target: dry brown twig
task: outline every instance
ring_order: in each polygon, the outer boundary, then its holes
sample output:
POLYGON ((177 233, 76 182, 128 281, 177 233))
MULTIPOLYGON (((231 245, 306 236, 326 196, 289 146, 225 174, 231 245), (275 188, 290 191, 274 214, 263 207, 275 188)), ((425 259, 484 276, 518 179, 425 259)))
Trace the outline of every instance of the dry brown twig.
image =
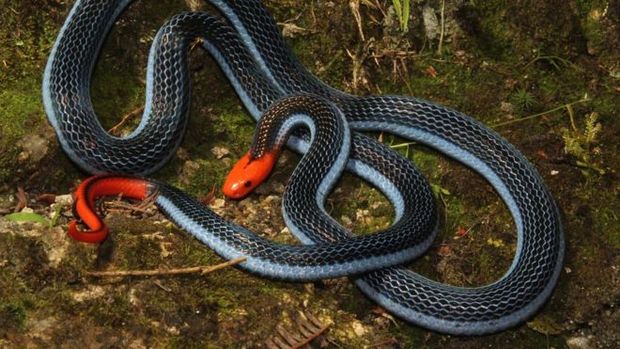
POLYGON ((364 64, 369 56, 371 49, 374 45, 374 41, 372 37, 362 45, 358 46, 355 53, 348 49, 344 49, 350 58, 352 62, 352 79, 350 84, 353 92, 358 92, 361 87, 369 88, 370 83, 367 78, 367 72, 365 68, 364 69, 364 64))
POLYGON ((437 54, 442 54, 443 50, 443 46, 445 31, 445 0, 442 0, 440 15, 440 36, 437 50, 437 54))
POLYGON ((150 206, 155 203, 158 193, 156 190, 155 192, 151 193, 148 197, 141 201, 137 204, 132 204, 122 201, 123 193, 119 194, 116 200, 112 201, 106 202, 106 208, 113 210, 129 210, 133 213, 134 212, 146 213, 149 207, 150 206))
POLYGON ((144 111, 144 106, 140 106, 142 107, 137 108, 125 115, 123 117, 120 122, 108 130, 108 134, 109 133, 113 135, 118 135, 118 132, 120 128, 127 124, 130 120, 134 118, 140 114, 144 111))
POLYGON ((350 2, 349 0, 349 5, 353 14, 355 20, 357 24, 358 30, 358 32, 363 43, 364 40, 365 42, 365 37, 363 29, 362 21, 362 17, 360 11, 360 0, 351 0, 350 2))
POLYGON ((116 271, 91 271, 85 272, 85 276, 100 277, 116 277, 139 276, 155 276, 174 275, 197 274, 205 275, 216 271, 225 268, 236 265, 245 261, 248 257, 240 257, 226 262, 211 266, 203 266, 183 268, 147 270, 134 270, 124 271, 120 270, 116 271))
POLYGON ((14 212, 19 212, 27 206, 27 200, 28 202, 27 196, 22 186, 18 187, 15 196, 17 200, 16 207, 15 205, 14 212))

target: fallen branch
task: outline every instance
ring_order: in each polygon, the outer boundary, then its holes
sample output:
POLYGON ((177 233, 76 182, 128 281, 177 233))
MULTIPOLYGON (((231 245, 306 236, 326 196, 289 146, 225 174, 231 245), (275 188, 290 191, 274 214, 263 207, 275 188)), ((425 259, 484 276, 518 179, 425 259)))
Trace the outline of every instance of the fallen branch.
POLYGON ((85 272, 85 276, 100 277, 115 277, 138 276, 151 276, 174 275, 178 275, 193 274, 197 273, 203 275, 228 267, 233 266, 246 261, 247 257, 240 257, 223 263, 211 266, 204 266, 163 270, 159 269, 155 270, 143 270, 119 271, 85 272))

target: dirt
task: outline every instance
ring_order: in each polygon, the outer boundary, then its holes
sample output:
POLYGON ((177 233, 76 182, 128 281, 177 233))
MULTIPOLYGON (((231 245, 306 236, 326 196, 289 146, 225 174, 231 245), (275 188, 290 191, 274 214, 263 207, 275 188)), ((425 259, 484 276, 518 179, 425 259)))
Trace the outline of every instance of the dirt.
MULTIPOLYGON (((446 1, 444 12, 445 29, 441 47, 435 24, 440 22, 442 1, 412 1, 408 32, 403 32, 389 1, 360 2, 362 38, 349 2, 266 1, 302 63, 329 84, 352 93, 413 95, 455 108, 484 122, 514 144, 538 169, 562 211, 568 253, 559 284, 546 306, 531 321, 498 334, 480 337, 448 337, 406 323, 386 313, 365 298, 346 278, 310 284, 296 284, 267 280, 231 267, 209 275, 97 279, 86 275, 86 271, 182 268, 220 263, 219 257, 165 219, 153 206, 144 213, 112 208, 106 219, 113 232, 112 239, 99 247, 73 242, 64 233, 72 212, 66 201, 45 199, 41 194, 67 195, 85 175, 65 157, 45 116, 40 95, 42 69, 54 39, 71 5, 62 1, 3 0, 0 12, 4 25, 0 32, 0 139, 0 347, 231 347, 244 348, 265 347, 265 341, 278 335, 276 326, 293 327, 300 313, 310 313, 329 328, 312 346, 342 348, 619 348, 620 248, 619 124, 616 112, 620 100, 618 27, 620 3, 616 0, 529 1, 446 1), (18 186, 26 191, 28 208, 47 219, 47 223, 11 222, 2 217, 14 211, 18 186)), ((191 53, 193 96, 190 125, 179 152, 156 176, 208 201, 216 212, 264 236, 281 242, 296 243, 282 222, 279 205, 286 180, 299 157, 287 152, 270 180, 249 198, 239 202, 225 200, 218 188, 232 163, 247 151, 255 126, 214 61, 198 48, 191 53)), ((427 254, 410 267, 435 280, 463 286, 483 285, 498 279, 509 267, 517 239, 509 212, 490 186, 470 170, 428 148, 386 135, 373 135, 400 150, 420 167, 434 187, 441 210, 442 232, 427 254)), ((103 125, 109 129, 143 104, 147 53, 152 38, 165 19, 188 7, 182 1, 136 2, 123 15, 106 42, 94 74, 92 96, 103 125)), ((355 233, 368 233, 390 224, 393 211, 383 195, 347 174, 328 201, 330 213, 355 233)), ((138 123, 136 118, 123 129, 125 133, 138 123)))

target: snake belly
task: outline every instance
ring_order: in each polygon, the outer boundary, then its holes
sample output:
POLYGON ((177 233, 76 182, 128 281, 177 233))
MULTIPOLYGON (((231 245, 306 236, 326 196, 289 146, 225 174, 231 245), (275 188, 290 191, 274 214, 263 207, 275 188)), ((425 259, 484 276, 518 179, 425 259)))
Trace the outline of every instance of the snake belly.
MULTIPOLYGON (((531 316, 549 297, 559 277, 564 253, 564 241, 557 207, 538 173, 522 154, 498 135, 470 117, 427 101, 408 97, 352 96, 327 86, 305 70, 292 55, 281 37, 275 23, 259 0, 210 0, 227 18, 230 23, 207 24, 211 29, 189 27, 189 36, 207 34, 203 45, 213 56, 232 83, 247 108, 256 119, 274 100, 290 93, 303 92, 316 94, 333 102, 342 112, 351 127, 356 130, 387 131, 430 146, 470 167, 491 183, 510 210, 517 228, 517 250, 510 268, 501 279, 489 285, 475 288, 454 287, 432 281, 404 268, 389 267, 356 277, 355 282, 364 293, 390 311, 408 321, 437 331, 454 334, 483 334, 498 331, 517 324, 531 316)), ((185 65, 160 66, 155 63, 161 56, 184 62, 187 53, 182 49, 188 42, 175 42, 169 52, 161 53, 153 46, 149 59, 145 116, 136 130, 128 138, 118 139, 105 134, 96 120, 88 94, 90 71, 103 37, 128 1, 99 1, 77 0, 56 42, 46 69, 43 88, 46 111, 64 149, 75 162, 90 172, 149 173, 164 163, 178 144, 186 121, 189 84, 185 65), (175 75, 182 76, 170 91, 176 103, 169 105, 155 92, 158 82, 175 75), (66 50, 77 57, 75 67, 64 67, 68 57, 66 50)), ((351 154, 356 159, 348 161, 347 168, 373 183, 388 196, 395 206, 397 214, 396 226, 409 208, 403 198, 402 177, 381 174, 382 166, 365 157, 370 151, 390 153, 366 137, 354 133, 351 154)), ((350 239, 350 235, 341 228, 314 235, 311 230, 294 231, 303 243, 314 244, 350 239)), ((303 134, 289 141, 289 146, 302 151, 306 150, 308 136, 303 134)), ((176 207, 192 210, 191 204, 178 194, 176 207)), ((181 14, 168 23, 201 16, 205 14, 181 14)), ((423 193, 428 186, 424 181, 413 189, 413 196, 423 193)), ((155 39, 157 44, 167 32, 162 28, 155 39)), ((422 242, 429 235, 411 234, 422 242)), ((425 223, 425 232, 434 230, 433 224, 425 223)), ((325 200, 324 194, 318 194, 317 200, 325 200)))

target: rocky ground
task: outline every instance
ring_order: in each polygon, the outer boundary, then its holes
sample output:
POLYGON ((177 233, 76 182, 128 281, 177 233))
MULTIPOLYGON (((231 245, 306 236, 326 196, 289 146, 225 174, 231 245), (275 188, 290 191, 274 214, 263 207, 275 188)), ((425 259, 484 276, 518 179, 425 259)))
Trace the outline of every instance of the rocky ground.
MULTIPOLYGON (((169 222, 152 207, 138 209, 117 200, 106 203, 107 221, 114 234, 101 246, 84 245, 68 239, 64 231, 71 214, 69 193, 84 176, 63 154, 44 115, 40 94, 41 74, 51 45, 72 3, 58 0, 0 0, 0 60, 0 347, 210 347, 265 348, 269 340, 277 340, 279 326, 292 333, 300 330, 299 318, 313 323, 317 338, 311 344, 316 348, 607 348, 620 348, 620 298, 619 147, 620 123, 616 115, 620 94, 619 26, 620 4, 617 0, 487 1, 412 1, 409 16, 399 15, 392 1, 266 1, 300 60, 325 82, 351 93, 410 94, 452 107, 487 123, 520 149, 539 170, 562 210, 567 242, 567 257, 559 285, 547 305, 526 324, 495 335, 470 338, 446 336, 412 326, 386 313, 365 298, 346 278, 311 284, 292 284, 261 279, 231 267, 206 275, 97 278, 87 273, 96 270, 160 270, 211 265, 222 262, 215 254, 169 222)), ((226 201, 218 188, 232 163, 246 151, 255 125, 208 54, 196 49, 191 54, 193 101, 191 123, 180 151, 156 176, 193 194, 224 216, 276 241, 295 243, 282 222, 279 206, 286 179, 299 157, 286 152, 271 180, 243 202, 226 201)), ((413 160, 430 179, 441 207, 442 233, 427 254, 410 267, 431 278, 456 285, 475 286, 495 281, 508 269, 515 247, 514 226, 507 210, 489 185, 471 171, 425 147, 386 135, 373 135, 413 160)), ((165 19, 180 11, 204 6, 199 2, 139 0, 125 12, 107 41, 93 77, 92 97, 105 128, 112 128, 143 105, 146 58, 151 40, 165 19)), ((390 224, 393 211, 381 194, 347 174, 326 205, 332 214, 355 233, 368 233, 390 224)), ((129 122, 116 129, 121 135, 139 122, 129 116, 129 122)))

